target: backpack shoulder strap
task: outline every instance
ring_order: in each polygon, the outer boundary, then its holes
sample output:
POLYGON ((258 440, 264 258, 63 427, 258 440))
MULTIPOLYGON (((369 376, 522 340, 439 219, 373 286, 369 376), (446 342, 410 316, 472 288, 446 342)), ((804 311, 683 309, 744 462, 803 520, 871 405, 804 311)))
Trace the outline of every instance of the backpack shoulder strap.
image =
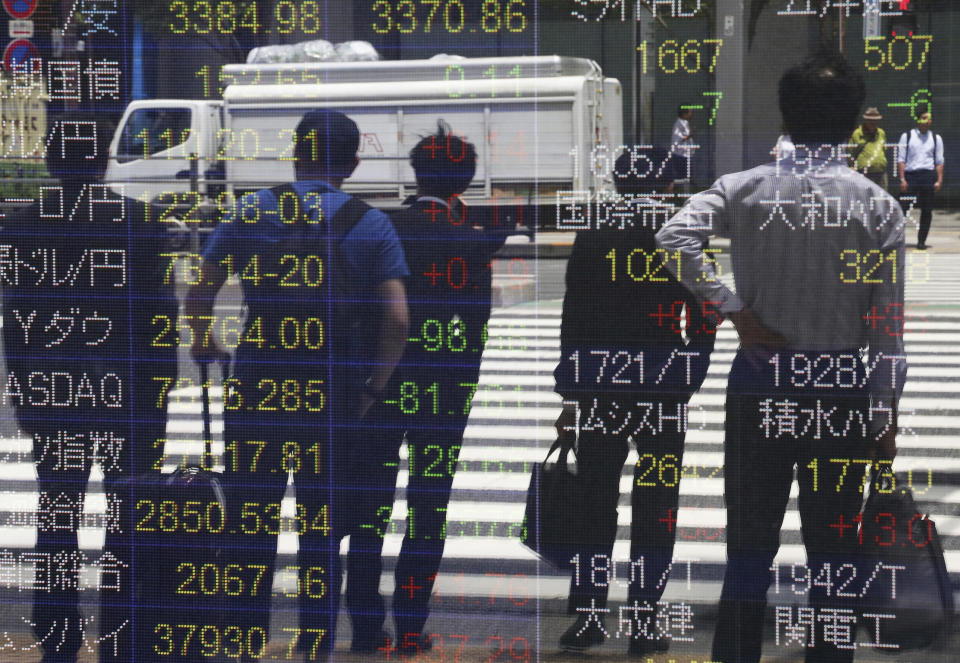
MULTIPOLYGON (((363 201, 351 196, 336 212, 329 221, 329 227, 335 237, 344 238, 372 207, 363 201)), ((302 210, 297 220, 298 225, 307 223, 306 211, 296 191, 289 182, 269 189, 276 199, 278 208, 281 204, 281 200, 288 194, 295 195, 302 210)))
POLYGON ((329 226, 333 236, 340 238, 342 240, 372 207, 368 204, 354 197, 350 197, 337 211, 329 220, 329 226))
MULTIPOLYGON (((286 183, 269 189, 275 198, 278 213, 280 213, 280 209, 284 198, 287 194, 292 194, 297 201, 297 208, 302 208, 302 203, 296 191, 290 183, 286 183)), ((307 222, 306 221, 305 215, 302 210, 296 221, 297 225, 307 222)))

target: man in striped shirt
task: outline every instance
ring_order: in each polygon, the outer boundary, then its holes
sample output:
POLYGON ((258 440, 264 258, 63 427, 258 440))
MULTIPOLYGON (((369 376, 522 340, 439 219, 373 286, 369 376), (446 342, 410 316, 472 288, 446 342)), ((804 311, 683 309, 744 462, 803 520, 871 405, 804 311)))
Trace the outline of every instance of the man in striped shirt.
POLYGON ((802 540, 807 552, 809 607, 794 615, 792 606, 777 606, 777 629, 789 621, 787 641, 802 640, 808 663, 850 662, 855 650, 850 624, 856 622, 856 601, 829 589, 860 552, 852 523, 861 508, 863 481, 847 467, 863 468, 856 460, 875 458, 874 466, 888 472, 895 452, 896 410, 906 373, 903 345, 904 266, 904 218, 895 200, 880 187, 846 166, 844 144, 855 126, 865 95, 864 81, 839 54, 818 53, 785 73, 779 83, 779 103, 786 127, 797 146, 794 157, 719 178, 710 189, 695 196, 656 234, 659 246, 682 255, 676 276, 692 291, 735 324, 740 341, 727 386, 725 436, 725 498, 727 506, 727 565, 711 660, 723 663, 759 662, 770 569, 780 544, 780 532, 796 467, 802 540), (736 294, 719 280, 714 261, 703 254, 703 245, 711 234, 729 238, 736 294), (862 361, 864 347, 869 348, 869 361, 862 361))

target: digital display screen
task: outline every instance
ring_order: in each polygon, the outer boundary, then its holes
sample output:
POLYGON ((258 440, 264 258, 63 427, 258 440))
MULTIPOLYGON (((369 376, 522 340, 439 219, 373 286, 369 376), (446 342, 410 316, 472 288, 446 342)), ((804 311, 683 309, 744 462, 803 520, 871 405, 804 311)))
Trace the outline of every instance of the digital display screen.
POLYGON ((953 612, 960 590, 960 303, 956 88, 960 5, 946 0, 10 0, 0 10, 0 288, 3 359, 0 377, 0 663, 397 660, 407 663, 512 663, 602 655, 658 663, 768 661, 956 661, 960 648, 953 612))

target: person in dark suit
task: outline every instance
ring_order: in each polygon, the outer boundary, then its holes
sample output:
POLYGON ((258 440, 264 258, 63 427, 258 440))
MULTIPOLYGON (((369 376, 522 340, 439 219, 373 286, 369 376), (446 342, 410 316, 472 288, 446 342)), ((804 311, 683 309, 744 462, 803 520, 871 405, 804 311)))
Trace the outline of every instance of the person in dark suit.
POLYGON ((444 548, 446 509, 469 411, 471 397, 476 388, 491 306, 491 258, 506 237, 475 228, 460 197, 475 176, 477 152, 472 144, 455 135, 441 121, 437 132, 420 140, 409 155, 417 179, 417 193, 394 218, 411 273, 407 284, 411 335, 396 375, 370 414, 365 450, 376 449, 381 456, 377 473, 357 473, 363 514, 358 527, 351 535, 346 598, 353 626, 352 650, 369 653, 389 644, 389 635, 384 631, 385 609, 379 590, 383 537, 391 517, 401 444, 407 440, 409 461, 407 528, 395 571, 396 585, 392 606, 396 632, 395 644, 408 655, 428 650, 431 643, 422 633, 430 610, 428 604, 444 548))
POLYGON ((673 175, 658 166, 668 159, 663 148, 639 148, 618 157, 613 174, 620 198, 598 219, 605 227, 578 232, 567 267, 561 326, 560 361, 555 371, 556 391, 564 398, 564 408, 556 423, 559 437, 569 446, 576 446, 578 472, 592 501, 583 510, 591 516, 577 534, 567 612, 578 617, 558 641, 562 650, 580 652, 602 643, 608 633, 602 620, 615 565, 622 571, 625 560, 611 559, 616 535, 620 478, 631 440, 640 456, 634 472, 628 595, 628 604, 620 609, 620 634, 629 636, 629 654, 639 656, 667 649, 669 641, 658 632, 657 604, 663 594, 673 555, 688 401, 704 381, 715 338, 715 326, 708 309, 670 274, 664 264, 675 257, 655 246, 655 231, 668 217, 673 207, 652 194, 666 191, 673 175))
POLYGON ((49 172, 60 184, 41 188, 40 200, 5 219, 2 248, 3 332, 7 392, 21 431, 31 437, 38 492, 36 556, 38 560, 31 622, 45 663, 75 663, 78 651, 100 631, 101 648, 128 641, 131 628, 109 633, 101 617, 87 623, 79 610, 82 564, 98 565, 104 572, 99 587, 103 603, 130 602, 129 575, 107 572, 124 563, 125 550, 81 551, 77 542, 93 463, 100 464, 107 505, 104 521, 107 530, 129 532, 130 525, 117 516, 120 502, 128 498, 120 483, 129 477, 159 471, 166 426, 166 406, 157 402, 157 382, 174 383, 178 371, 174 343, 155 343, 158 320, 176 320, 177 302, 163 252, 166 227, 151 222, 146 205, 116 194, 102 183, 113 128, 112 123, 76 112, 59 116, 53 124, 45 161, 49 172))

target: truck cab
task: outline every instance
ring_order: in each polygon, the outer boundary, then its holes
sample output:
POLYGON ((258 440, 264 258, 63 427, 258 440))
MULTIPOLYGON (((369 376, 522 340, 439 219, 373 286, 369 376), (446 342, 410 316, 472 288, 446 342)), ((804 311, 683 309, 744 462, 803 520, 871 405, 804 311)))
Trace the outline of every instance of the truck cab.
POLYGON ((217 175, 217 138, 220 132, 222 101, 158 99, 132 102, 126 110, 111 144, 106 179, 118 193, 146 202, 157 201, 172 195, 179 196, 195 188, 202 195, 206 194, 207 180, 217 175))

